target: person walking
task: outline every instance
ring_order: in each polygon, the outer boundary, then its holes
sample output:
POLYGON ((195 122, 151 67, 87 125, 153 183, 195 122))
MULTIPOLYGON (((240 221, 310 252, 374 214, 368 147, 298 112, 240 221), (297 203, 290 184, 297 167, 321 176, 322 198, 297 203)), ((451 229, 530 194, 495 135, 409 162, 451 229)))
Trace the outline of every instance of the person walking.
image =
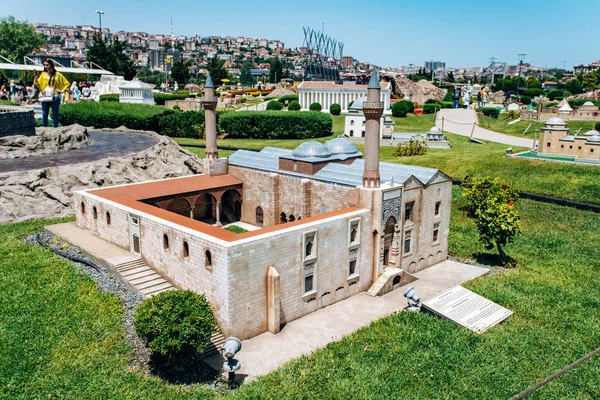
POLYGON ((459 108, 460 92, 457 88, 454 89, 453 100, 453 107, 454 109, 458 109, 459 108))
POLYGON ((487 94, 487 90, 483 90, 482 99, 482 106, 485 107, 487 102, 488 95, 487 94))
POLYGON ((38 71, 34 71, 35 82, 34 83, 40 92, 40 101, 42 104, 42 122, 44 127, 48 127, 48 115, 51 108, 52 110, 53 127, 57 129, 59 122, 59 108, 61 101, 61 97, 65 91, 69 89, 70 85, 66 78, 59 72, 55 68, 54 63, 50 58, 43 61, 44 70, 40 75, 38 71))
POLYGON ((483 89, 479 89, 479 91, 477 93, 477 98, 478 106, 479 108, 483 107, 483 89))
POLYGON ((464 109, 468 109, 470 104, 470 93, 469 89, 465 89, 465 90, 463 94, 463 107, 464 109))

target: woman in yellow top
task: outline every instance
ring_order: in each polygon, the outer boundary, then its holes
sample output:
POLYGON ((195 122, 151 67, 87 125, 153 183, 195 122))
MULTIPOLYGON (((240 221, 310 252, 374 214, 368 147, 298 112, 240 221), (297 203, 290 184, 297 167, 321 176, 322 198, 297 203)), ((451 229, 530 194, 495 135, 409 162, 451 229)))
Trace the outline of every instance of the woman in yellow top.
POLYGON ((59 122, 59 118, 60 94, 69 89, 70 85, 66 78, 61 73, 56 71, 54 63, 51 59, 46 59, 43 61, 44 71, 40 76, 36 70, 34 73, 35 79, 34 83, 40 92, 40 96, 42 107, 42 112, 43 126, 48 127, 48 115, 51 107, 52 111, 53 126, 57 129, 59 122))

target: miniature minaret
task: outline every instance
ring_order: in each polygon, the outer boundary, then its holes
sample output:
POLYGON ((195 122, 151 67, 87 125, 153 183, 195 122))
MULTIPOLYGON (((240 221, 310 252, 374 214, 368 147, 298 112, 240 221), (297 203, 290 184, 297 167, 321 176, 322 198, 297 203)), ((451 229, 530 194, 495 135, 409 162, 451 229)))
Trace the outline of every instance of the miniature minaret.
POLYGON ((216 146, 217 129, 216 122, 216 115, 215 111, 217 103, 217 99, 215 93, 214 84, 210 75, 210 73, 208 73, 204 89, 204 94, 201 101, 204 107, 205 113, 206 146, 205 151, 205 159, 212 160, 218 160, 218 150, 216 146))
POLYGON ((365 155, 363 179, 363 187, 370 188, 380 188, 379 160, 380 144, 380 119, 383 112, 383 104, 380 100, 380 85, 377 71, 374 68, 368 86, 367 101, 363 103, 363 110, 366 120, 365 149, 365 155))

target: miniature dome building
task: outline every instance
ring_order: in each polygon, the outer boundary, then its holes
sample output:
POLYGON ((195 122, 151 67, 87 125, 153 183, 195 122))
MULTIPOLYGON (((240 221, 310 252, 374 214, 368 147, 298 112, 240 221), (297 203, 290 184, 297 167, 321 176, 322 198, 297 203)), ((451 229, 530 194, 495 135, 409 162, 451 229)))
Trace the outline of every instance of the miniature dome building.
MULTIPOLYGON (((366 127, 366 120, 363 111, 364 104, 367 100, 367 96, 363 96, 356 99, 348 108, 348 112, 345 116, 345 125, 344 136, 349 137, 365 137, 366 127)), ((393 134, 395 127, 395 123, 393 119, 388 116, 382 116, 380 119, 380 138, 389 137, 393 134)))
POLYGON ((583 134, 583 136, 593 136, 600 135, 600 132, 599 132, 595 130, 590 130, 583 134))
POLYGON ((332 154, 326 146, 318 142, 314 141, 309 141, 301 144, 293 151, 292 155, 299 158, 311 158, 309 157, 325 158, 330 157, 332 154))
POLYGON ((588 159, 600 159, 600 133, 594 130, 591 130, 580 136, 574 136, 569 134, 570 130, 564 120, 557 117, 553 117, 548 120, 540 130, 540 139, 538 145, 538 152, 544 154, 552 154, 570 156, 577 158, 588 159))
POLYGON ((330 151, 332 155, 343 154, 350 154, 354 155, 357 153, 359 153, 354 144, 353 144, 346 139, 342 138, 337 138, 327 142, 326 146, 330 151))

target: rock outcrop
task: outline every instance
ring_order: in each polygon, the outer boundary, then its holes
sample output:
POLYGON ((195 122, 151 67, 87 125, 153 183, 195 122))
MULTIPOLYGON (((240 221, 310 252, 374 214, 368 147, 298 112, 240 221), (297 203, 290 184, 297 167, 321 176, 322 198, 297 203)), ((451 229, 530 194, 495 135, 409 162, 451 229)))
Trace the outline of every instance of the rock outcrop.
MULTIPOLYGON (((72 215, 74 212, 71 206, 72 192, 76 190, 184 176, 201 172, 202 164, 198 156, 181 148, 170 138, 151 132, 142 133, 156 136, 158 143, 150 148, 135 154, 123 157, 111 157, 92 162, 33 170, 6 173, 0 174, 0 223, 20 222, 24 220, 72 215)), ((116 132, 120 129, 106 130, 116 132)))
POLYGON ((401 76, 395 76, 395 82, 396 80, 394 95, 395 95, 401 98, 408 96, 413 103, 424 104, 428 99, 442 100, 445 95, 443 91, 429 82, 424 80, 419 81, 415 83, 409 79, 401 76))
POLYGON ((21 135, 5 137, 0 139, 0 159, 24 158, 25 157, 54 154, 84 147, 91 143, 91 138, 86 128, 79 125, 72 125, 67 127, 55 128, 37 127, 35 136, 23 136, 21 135))

